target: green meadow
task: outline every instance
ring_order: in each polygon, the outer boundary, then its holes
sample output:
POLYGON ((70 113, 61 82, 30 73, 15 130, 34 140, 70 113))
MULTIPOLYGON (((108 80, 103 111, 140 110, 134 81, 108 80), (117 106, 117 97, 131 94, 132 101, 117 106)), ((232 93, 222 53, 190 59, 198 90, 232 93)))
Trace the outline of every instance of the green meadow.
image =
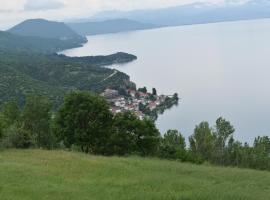
POLYGON ((256 200, 265 200, 270 199, 270 172, 231 168, 224 168, 205 165, 196 165, 171 161, 147 158, 131 157, 126 158, 93 156, 79 153, 60 151, 26 150, 5 150, 0 152, 0 199, 3 200, 145 200, 256 200))

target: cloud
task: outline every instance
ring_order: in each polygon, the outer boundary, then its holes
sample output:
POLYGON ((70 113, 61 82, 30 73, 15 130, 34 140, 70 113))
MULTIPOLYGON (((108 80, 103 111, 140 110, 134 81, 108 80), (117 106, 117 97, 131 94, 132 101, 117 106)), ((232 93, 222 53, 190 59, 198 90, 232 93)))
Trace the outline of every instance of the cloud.
POLYGON ((63 3, 57 0, 27 0, 24 5, 24 10, 27 11, 39 11, 50 10, 54 10, 62 8, 65 6, 63 3))
POLYGON ((0 13, 9 13, 13 11, 14 10, 8 9, 0 9, 0 13))

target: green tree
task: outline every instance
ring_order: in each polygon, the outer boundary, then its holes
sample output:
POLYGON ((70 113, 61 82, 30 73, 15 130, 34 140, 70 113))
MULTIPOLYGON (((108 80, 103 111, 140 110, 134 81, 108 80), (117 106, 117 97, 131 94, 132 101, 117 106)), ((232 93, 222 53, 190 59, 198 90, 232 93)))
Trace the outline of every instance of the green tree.
POLYGON ((60 140, 62 140, 68 149, 73 145, 79 146, 83 152, 87 153, 89 152, 99 154, 106 154, 108 151, 109 137, 111 132, 112 122, 112 115, 109 109, 108 103, 101 97, 97 95, 86 92, 72 92, 65 97, 64 103, 60 109, 57 114, 56 121, 57 126, 56 133, 60 140))
POLYGON ((4 130, 4 134, 5 136, 3 139, 2 143, 3 147, 8 148, 15 148, 26 149, 32 146, 33 145, 33 141, 30 132, 17 125, 19 124, 13 124, 4 130))
POLYGON ((156 88, 152 88, 152 95, 156 96, 157 95, 157 91, 156 88))
POLYGON ((186 159, 186 147, 185 138, 176 130, 168 130, 164 135, 162 139, 161 138, 160 155, 161 157, 173 159, 180 159, 183 161, 187 160, 186 159))
POLYGON ((4 117, 3 116, 1 112, 0 114, 0 143, 2 140, 4 135, 3 134, 4 129, 5 125, 4 117))
POLYGON ((51 115, 50 110, 51 112, 51 104, 48 98, 42 96, 36 95, 31 95, 26 98, 26 102, 22 113, 22 129, 28 132, 31 136, 34 143, 37 147, 47 148, 51 148, 53 139, 50 128, 51 115))
POLYGON ((138 152, 143 156, 156 155, 158 150, 160 139, 160 134, 153 121, 151 120, 146 119, 142 120, 137 119, 136 123, 136 127, 134 131, 135 135, 135 139, 137 148, 137 152, 138 152))
POLYGON ((147 93, 147 88, 145 87, 141 88, 139 88, 138 91, 143 93, 147 93))
POLYGON ((13 124, 18 122, 20 118, 20 109, 16 101, 14 100, 12 100, 4 104, 3 109, 3 116, 6 122, 6 125, 9 126, 13 124))
POLYGON ((221 117, 216 120, 215 130, 214 133, 215 145, 214 158, 214 162, 216 162, 219 164, 224 165, 225 163, 225 149, 228 142, 228 139, 231 137, 235 130, 233 126, 230 123, 230 122, 225 119, 221 117))
POLYGON ((110 146, 111 144, 110 152, 111 154, 124 155, 128 155, 134 152, 136 148, 136 143, 135 138, 136 134, 135 131, 137 127, 138 122, 138 118, 132 113, 130 112, 126 112, 124 113, 120 113, 115 116, 113 121, 113 132, 110 138, 110 146))
POLYGON ((257 137, 254 142, 253 149, 253 158, 254 160, 252 164, 252 167, 256 169, 264 169, 262 170, 270 169, 270 156, 269 158, 270 152, 270 140, 268 136, 263 136, 265 137, 257 137))
POLYGON ((213 136, 212 131, 210 127, 208 122, 202 122, 195 128, 194 133, 189 139, 190 144, 190 148, 193 153, 200 156, 205 160, 210 160, 210 159, 212 155, 214 142, 213 144, 213 136))
POLYGON ((155 125, 152 121, 148 120, 141 120, 131 112, 125 112, 127 113, 122 113, 115 116, 114 120, 113 133, 110 139, 111 147, 110 149, 112 150, 114 154, 123 155, 127 155, 133 153, 137 153, 143 156, 155 155, 158 149, 159 144, 160 134, 155 125))

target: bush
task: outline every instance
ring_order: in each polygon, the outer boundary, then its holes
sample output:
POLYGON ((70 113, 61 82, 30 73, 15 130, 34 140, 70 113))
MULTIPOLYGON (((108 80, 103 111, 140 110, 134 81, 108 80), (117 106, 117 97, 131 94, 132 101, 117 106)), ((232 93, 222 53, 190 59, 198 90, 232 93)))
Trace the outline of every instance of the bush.
POLYGON ((31 147, 33 144, 31 136, 29 132, 21 128, 19 128, 15 125, 12 125, 4 131, 2 143, 2 146, 6 148, 21 148, 23 149, 31 147))

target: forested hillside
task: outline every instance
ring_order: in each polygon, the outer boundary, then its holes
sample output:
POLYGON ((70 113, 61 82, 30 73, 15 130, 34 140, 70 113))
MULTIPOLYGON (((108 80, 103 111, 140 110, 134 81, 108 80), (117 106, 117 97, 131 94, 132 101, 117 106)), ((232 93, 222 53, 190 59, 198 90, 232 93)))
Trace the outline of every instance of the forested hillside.
POLYGON ((74 43, 69 41, 64 41, 57 39, 49 38, 45 38, 29 36, 21 36, 13 34, 6 32, 0 31, 0 50, 3 51, 19 51, 40 53, 45 53, 47 54, 57 52, 65 49, 72 48, 80 46, 80 45, 74 43))
POLYGON ((85 90, 97 92, 101 92, 108 87, 114 88, 125 87, 134 87, 134 84, 129 81, 129 76, 123 73, 111 69, 105 68, 102 66, 111 64, 129 62, 137 58, 135 56, 124 53, 118 53, 107 56, 72 58, 55 54, 57 51, 78 46, 69 40, 14 35, 6 32, 0 32, 0 104, 12 98, 18 98, 22 102, 25 96, 30 93, 47 95, 53 101, 54 105, 59 105, 62 98, 65 93, 72 90, 85 90))

